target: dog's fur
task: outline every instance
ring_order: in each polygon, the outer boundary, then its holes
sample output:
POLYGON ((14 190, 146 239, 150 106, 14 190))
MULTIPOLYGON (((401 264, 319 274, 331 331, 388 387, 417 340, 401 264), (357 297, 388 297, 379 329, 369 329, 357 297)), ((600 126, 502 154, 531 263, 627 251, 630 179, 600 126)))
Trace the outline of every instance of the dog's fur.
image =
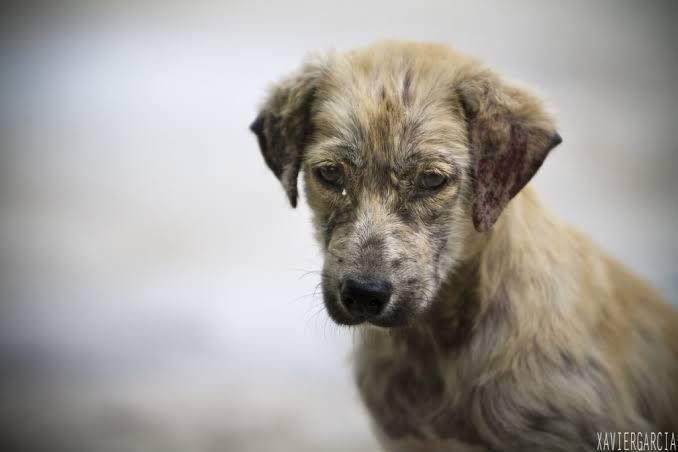
POLYGON ((354 367, 359 388, 387 450, 556 450, 560 451, 591 450, 597 445, 596 431, 675 431, 678 426, 678 319, 675 311, 651 288, 597 248, 586 237, 552 217, 526 185, 560 138, 539 99, 523 88, 506 82, 476 61, 439 45, 385 42, 366 49, 309 59, 300 71, 275 85, 252 126, 267 163, 281 181, 293 206, 297 202, 297 173, 303 172, 307 197, 325 259, 322 281, 327 312, 339 325, 356 323, 337 300, 340 281, 348 275, 368 273, 386 278, 393 284, 393 295, 383 315, 371 322, 378 326, 361 326, 354 367), (341 170, 341 186, 328 186, 318 174, 318 167, 329 164, 341 170), (447 184, 434 191, 419 190, 418 181, 426 173, 442 174, 447 184))

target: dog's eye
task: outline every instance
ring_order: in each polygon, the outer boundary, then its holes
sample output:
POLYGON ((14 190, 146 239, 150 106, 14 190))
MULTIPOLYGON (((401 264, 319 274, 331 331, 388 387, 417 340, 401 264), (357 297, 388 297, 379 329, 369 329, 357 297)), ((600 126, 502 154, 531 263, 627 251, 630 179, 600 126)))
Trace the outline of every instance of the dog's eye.
POLYGON ((343 181, 341 171, 339 167, 335 165, 323 165, 317 169, 317 174, 320 179, 327 184, 331 185, 333 187, 337 188, 341 187, 343 181))
POLYGON ((437 190, 447 183, 448 179, 446 176, 436 172, 429 172, 424 174, 418 179, 417 186, 420 190, 429 191, 437 190))

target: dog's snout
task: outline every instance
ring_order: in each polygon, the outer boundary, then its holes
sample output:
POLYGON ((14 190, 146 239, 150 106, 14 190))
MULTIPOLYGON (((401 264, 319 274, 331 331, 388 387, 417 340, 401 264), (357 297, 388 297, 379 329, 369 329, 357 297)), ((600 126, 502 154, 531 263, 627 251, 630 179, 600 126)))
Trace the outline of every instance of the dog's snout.
POLYGON ((348 277, 341 283, 341 300, 345 308, 351 315, 356 317, 371 318, 380 314, 391 297, 392 287, 391 283, 386 280, 373 277, 348 277))

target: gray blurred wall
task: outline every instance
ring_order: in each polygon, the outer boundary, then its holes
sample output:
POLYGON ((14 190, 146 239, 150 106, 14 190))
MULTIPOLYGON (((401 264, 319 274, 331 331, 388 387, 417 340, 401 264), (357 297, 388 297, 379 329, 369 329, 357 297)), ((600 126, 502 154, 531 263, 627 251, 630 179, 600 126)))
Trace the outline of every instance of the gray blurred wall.
POLYGON ((564 142, 549 158, 533 182, 547 205, 559 215, 589 233, 601 246, 660 288, 673 303, 678 303, 678 179, 676 74, 678 68, 677 7, 675 2, 567 1, 474 2, 425 0, 413 3, 400 1, 320 2, 57 2, 4 4, 0 21, 0 274, 0 414, 2 450, 87 451, 374 451, 367 421, 351 384, 348 353, 352 336, 329 323, 316 289, 320 261, 310 230, 308 208, 290 209, 280 186, 266 168, 248 128, 268 84, 295 68, 308 50, 348 49, 387 37, 444 42, 478 56, 507 76, 537 88, 556 112, 564 142))

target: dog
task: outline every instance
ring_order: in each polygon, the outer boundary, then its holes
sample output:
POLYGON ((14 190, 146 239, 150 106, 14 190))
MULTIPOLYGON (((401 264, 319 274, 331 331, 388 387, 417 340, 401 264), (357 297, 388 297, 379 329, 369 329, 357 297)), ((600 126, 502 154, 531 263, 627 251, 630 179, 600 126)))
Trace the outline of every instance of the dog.
POLYGON ((604 434, 624 439, 620 432, 633 432, 636 442, 648 438, 670 445, 678 428, 678 314, 654 289, 606 255, 586 237, 548 213, 528 184, 551 150, 563 141, 541 100, 524 87, 505 81, 487 66, 444 45, 389 41, 353 51, 309 57, 298 71, 272 87, 251 127, 266 163, 281 182, 293 207, 297 205, 297 178, 301 171, 317 237, 323 253, 322 290, 326 311, 335 322, 359 330, 354 359, 356 383, 382 443, 387 451, 495 450, 500 451, 563 451, 596 450, 604 434))

